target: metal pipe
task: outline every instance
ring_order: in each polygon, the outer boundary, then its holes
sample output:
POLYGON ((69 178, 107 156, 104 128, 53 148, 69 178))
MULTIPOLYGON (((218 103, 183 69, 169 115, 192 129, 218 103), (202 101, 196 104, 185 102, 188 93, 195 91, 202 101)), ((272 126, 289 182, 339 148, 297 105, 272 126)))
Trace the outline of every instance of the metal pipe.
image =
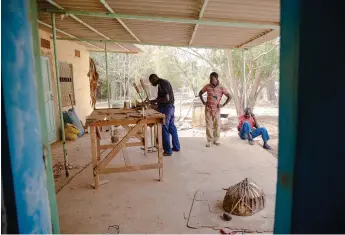
MULTIPOLYGON (((217 49, 228 48, 225 46, 221 47, 211 46, 204 45, 196 46, 195 45, 191 46, 179 44, 162 44, 155 42, 151 43, 147 42, 140 42, 142 43, 130 41, 114 40, 93 39, 81 38, 77 39, 71 38, 59 38, 56 40, 69 41, 74 41, 93 42, 102 42, 115 43, 128 44, 143 45, 162 46, 173 47, 177 47, 182 48, 180 47, 189 48, 194 48, 213 49, 217 49)), ((131 52, 116 52, 119 53, 132 54, 136 54, 140 52, 135 52, 129 51, 131 52)))
MULTIPOLYGON (((198 19, 201 20, 201 18, 202 18, 207 5, 209 1, 210 0, 204 0, 203 4, 199 13, 199 15, 198 19)), ((189 43, 189 45, 191 45, 193 41, 197 31, 199 25, 197 23, 194 27, 194 29, 191 37, 189 43)))
POLYGON ((69 175, 67 164, 68 159, 67 156, 66 142, 65 138, 64 125, 63 115, 62 111, 61 96, 60 86, 59 71, 58 60, 57 55, 56 36, 55 14, 51 14, 52 27, 53 39, 54 56, 55 66, 55 70, 57 89, 58 101, 58 105, 60 117, 62 141, 64 158, 65 172, 67 178, 69 175))
POLYGON ((246 84, 247 86, 246 77, 246 65, 245 54, 245 50, 242 51, 243 61, 243 87, 244 103, 244 109, 247 108, 247 89, 246 84))
POLYGON ((109 90, 110 92, 109 86, 110 88, 108 73, 108 65, 107 50, 107 42, 105 42, 105 58, 106 70, 106 74, 107 88, 107 92, 108 104, 108 108, 110 108, 110 94, 109 90))

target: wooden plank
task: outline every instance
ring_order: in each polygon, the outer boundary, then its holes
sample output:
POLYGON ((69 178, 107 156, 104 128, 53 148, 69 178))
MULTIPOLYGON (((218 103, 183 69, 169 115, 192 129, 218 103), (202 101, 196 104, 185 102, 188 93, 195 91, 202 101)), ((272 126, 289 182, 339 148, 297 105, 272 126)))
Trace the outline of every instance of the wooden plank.
MULTIPOLYGON (((158 163, 163 166, 163 151, 162 134, 162 123, 158 123, 157 131, 158 133, 158 142, 157 146, 158 152, 158 163)), ((159 180, 162 181, 163 181, 163 167, 159 168, 159 180)))
MULTIPOLYGON (((141 146, 145 145, 141 142, 130 142, 128 143, 127 144, 126 142, 125 147, 132 147, 141 146)), ((105 145, 100 145, 100 147, 98 148, 103 149, 108 149, 113 148, 117 146, 117 144, 107 144, 105 145)))
POLYGON ((142 127, 146 122, 147 121, 143 119, 133 128, 127 133, 127 134, 117 145, 100 163, 97 167, 97 171, 98 170, 108 164, 119 152, 125 146, 129 139, 131 137, 137 133, 142 127))
POLYGON ((143 118, 131 118, 112 120, 96 120, 88 119, 89 126, 112 126, 110 125, 120 126, 134 124, 136 124, 141 120, 146 118, 147 124, 153 124, 159 122, 165 122, 165 118, 163 117, 155 117, 149 118, 151 117, 147 117, 143 118))
MULTIPOLYGON (((85 118, 87 119, 91 119, 104 120, 104 118, 110 119, 113 117, 121 116, 126 115, 133 115, 135 116, 139 114, 140 115, 142 115, 142 110, 130 109, 104 109, 100 110, 96 109, 98 110, 94 110, 90 115, 85 118)), ((159 117, 163 116, 162 114, 153 109, 146 109, 145 112, 145 116, 149 117, 159 117)))
POLYGON ((90 127, 91 137, 90 136, 91 144, 91 152, 92 156, 93 172, 94 178, 95 188, 98 188, 99 186, 99 176, 96 170, 94 169, 96 168, 98 164, 97 163, 97 148, 96 144, 97 139, 96 132, 96 127, 90 127))
POLYGON ((158 163, 153 163, 155 164, 150 164, 134 166, 120 167, 105 168, 101 168, 99 171, 100 174, 104 174, 119 173, 136 171, 143 170, 156 169, 160 169, 164 166, 162 164, 158 163))
MULTIPOLYGON (((135 134, 134 136, 138 139, 144 144, 144 140, 145 140, 143 136, 139 134, 135 134)), ((128 131, 129 131, 133 128, 128 126, 129 125, 122 125, 122 127, 128 131)))
POLYGON ((141 142, 129 142, 131 143, 126 143, 126 147, 131 147, 141 146, 145 145, 141 142))

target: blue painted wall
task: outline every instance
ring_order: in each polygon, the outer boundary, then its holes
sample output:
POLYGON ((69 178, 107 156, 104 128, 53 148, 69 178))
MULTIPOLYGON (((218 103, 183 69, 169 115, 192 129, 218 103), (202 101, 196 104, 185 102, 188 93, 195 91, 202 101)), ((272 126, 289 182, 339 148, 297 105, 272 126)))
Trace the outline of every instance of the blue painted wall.
POLYGON ((298 0, 281 0, 281 27, 280 114, 278 180, 276 208, 275 233, 316 234, 328 234, 345 233, 345 148, 344 144, 345 124, 345 17, 342 1, 334 0, 316 0, 312 1, 298 0))
POLYGON ((7 1, 2 1, 2 38, 1 42, 2 46, 1 52, 2 56, 2 88, 4 100, 4 108, 6 121, 8 137, 9 156, 2 156, 10 159, 11 169, 13 177, 13 186, 17 211, 18 229, 19 233, 52 233, 51 220, 46 183, 45 165, 43 159, 36 89, 36 83, 34 67, 34 60, 30 22, 28 13, 29 5, 29 1, 21 0, 9 0, 7 1))

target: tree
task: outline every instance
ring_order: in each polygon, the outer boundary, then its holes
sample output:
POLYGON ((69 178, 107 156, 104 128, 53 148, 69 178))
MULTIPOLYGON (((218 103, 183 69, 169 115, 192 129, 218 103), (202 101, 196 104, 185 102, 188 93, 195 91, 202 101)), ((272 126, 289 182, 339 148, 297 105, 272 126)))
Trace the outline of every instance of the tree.
MULTIPOLYGON (((169 80, 174 88, 188 88, 196 96, 204 84, 208 82, 209 74, 213 71, 218 72, 222 83, 231 92, 236 109, 238 115, 242 113, 244 108, 244 90, 246 90, 247 106, 253 108, 259 95, 265 87, 271 88, 271 96, 273 97, 272 87, 279 74, 279 38, 245 51, 238 49, 228 50, 212 49, 200 49, 146 46, 140 46, 142 52, 138 54, 120 54, 108 53, 108 72, 112 99, 117 99, 116 94, 120 93, 121 99, 126 99, 129 95, 138 98, 131 85, 134 82, 138 83, 139 79, 147 79, 150 73, 154 73, 163 78, 169 80), (245 80, 246 87, 244 87, 243 73, 245 68, 245 80), (245 58, 246 63, 244 69, 243 60, 245 58)), ((91 56, 95 61, 99 75, 101 81, 105 81, 105 60, 104 53, 92 53, 91 56)))
MULTIPOLYGON (((150 62, 144 57, 151 52, 150 48, 145 48, 144 53, 140 54, 130 54, 108 53, 108 75, 110 87, 110 92, 109 96, 113 99, 119 98, 122 99, 126 99, 130 97, 128 95, 137 96, 133 90, 132 83, 138 83, 140 78, 141 79, 146 77, 150 67, 150 62)), ((105 54, 102 52, 94 52, 90 54, 90 57, 94 59, 98 71, 101 84, 106 84, 106 75, 105 54)))
POLYGON ((186 49, 180 49, 201 60, 207 65, 208 69, 219 73, 221 79, 224 86, 228 89, 232 96, 238 116, 243 113, 244 105, 244 88, 246 88, 247 98, 247 107, 254 108, 258 96, 264 87, 271 81, 277 79, 279 72, 279 39, 275 39, 248 50, 244 52, 238 49, 231 50, 229 49, 224 50, 186 49), (246 87, 244 87, 243 75, 244 71, 243 59, 245 58, 246 63, 245 68, 245 75, 246 87))

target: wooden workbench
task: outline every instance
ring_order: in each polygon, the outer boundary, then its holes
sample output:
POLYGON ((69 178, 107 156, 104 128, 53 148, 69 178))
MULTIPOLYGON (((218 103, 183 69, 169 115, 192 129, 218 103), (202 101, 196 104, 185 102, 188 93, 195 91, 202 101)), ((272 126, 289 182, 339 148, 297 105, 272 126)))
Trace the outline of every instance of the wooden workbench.
POLYGON ((93 111, 90 115, 86 117, 86 126, 90 126, 92 159, 94 180, 95 182, 94 187, 98 188, 100 183, 99 180, 99 174, 105 174, 125 172, 152 169, 158 169, 159 173, 159 181, 163 180, 163 159, 162 136, 162 126, 165 120, 164 114, 162 114, 152 109, 145 110, 143 116, 142 110, 128 109, 98 109, 93 111), (153 164, 139 165, 128 165, 125 160, 126 166, 122 167, 106 167, 118 154, 123 148, 138 146, 144 146, 145 155, 147 152, 149 139, 147 135, 146 127, 156 125, 157 147, 158 162, 153 164), (122 126, 127 132, 123 138, 117 143, 113 144, 101 145, 100 142, 101 137, 99 131, 99 127, 112 125, 117 126, 122 126), (104 155, 101 152, 107 149, 111 149, 108 154, 104 155), (130 138, 135 138, 139 141, 133 142, 129 142, 130 138))

